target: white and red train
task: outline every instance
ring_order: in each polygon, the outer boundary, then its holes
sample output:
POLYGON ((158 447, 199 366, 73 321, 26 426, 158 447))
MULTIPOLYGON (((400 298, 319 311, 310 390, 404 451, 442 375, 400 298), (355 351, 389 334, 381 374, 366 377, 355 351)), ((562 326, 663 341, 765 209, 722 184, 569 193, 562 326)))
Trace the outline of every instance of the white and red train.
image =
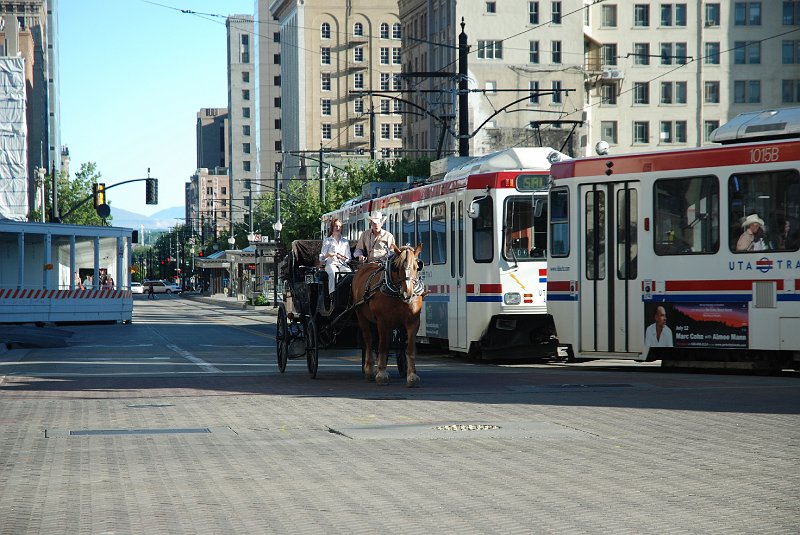
POLYGON ((547 196, 550 164, 567 157, 551 148, 514 148, 475 158, 445 174, 443 178, 377 198, 347 204, 340 209, 322 216, 324 230, 333 216, 343 221, 345 235, 354 242, 365 227, 366 215, 378 209, 388 216, 385 227, 393 233, 398 244, 423 244, 424 280, 429 293, 425 298, 419 333, 420 341, 440 344, 452 351, 487 357, 526 355, 545 350, 554 339, 552 320, 547 313, 546 293, 547 275, 547 196))
POLYGON ((558 339, 575 359, 622 358, 636 360, 660 360, 666 364, 726 367, 800 368, 800 136, 800 107, 741 115, 714 132, 713 139, 723 145, 649 153, 592 157, 554 163, 550 171, 553 179, 549 195, 548 308, 555 321, 558 339))

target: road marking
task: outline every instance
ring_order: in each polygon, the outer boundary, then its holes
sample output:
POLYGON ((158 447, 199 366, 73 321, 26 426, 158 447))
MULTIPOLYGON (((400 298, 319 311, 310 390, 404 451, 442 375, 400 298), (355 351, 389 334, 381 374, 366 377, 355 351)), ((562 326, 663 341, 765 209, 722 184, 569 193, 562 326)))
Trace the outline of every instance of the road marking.
POLYGON ((210 372, 219 373, 222 371, 214 366, 194 355, 188 351, 181 348, 172 344, 166 346, 171 350, 177 353, 186 359, 194 363, 198 366, 205 371, 210 372))

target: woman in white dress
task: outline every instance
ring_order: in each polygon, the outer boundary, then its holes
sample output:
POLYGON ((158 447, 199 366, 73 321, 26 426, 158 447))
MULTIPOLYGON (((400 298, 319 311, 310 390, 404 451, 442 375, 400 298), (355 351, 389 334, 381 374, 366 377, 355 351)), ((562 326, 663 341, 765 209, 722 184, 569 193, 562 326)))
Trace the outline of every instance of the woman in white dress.
POLYGON ((325 262, 325 270, 328 274, 328 279, 329 293, 333 293, 335 287, 336 277, 336 273, 352 271, 347 263, 351 258, 351 254, 349 240, 342 236, 342 222, 335 217, 331 222, 328 235, 322 245, 320 256, 320 261, 325 262))

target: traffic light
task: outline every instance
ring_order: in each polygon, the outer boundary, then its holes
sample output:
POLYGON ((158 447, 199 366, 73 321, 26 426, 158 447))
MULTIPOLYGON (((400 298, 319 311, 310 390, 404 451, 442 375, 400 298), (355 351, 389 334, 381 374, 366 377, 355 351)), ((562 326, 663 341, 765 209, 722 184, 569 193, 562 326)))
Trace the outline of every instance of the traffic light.
POLYGON ((93 195, 94 207, 97 208, 102 205, 106 205, 105 190, 105 183, 93 183, 93 195))
POLYGON ((150 205, 154 205, 158 204, 158 179, 152 178, 146 178, 146 204, 150 205))

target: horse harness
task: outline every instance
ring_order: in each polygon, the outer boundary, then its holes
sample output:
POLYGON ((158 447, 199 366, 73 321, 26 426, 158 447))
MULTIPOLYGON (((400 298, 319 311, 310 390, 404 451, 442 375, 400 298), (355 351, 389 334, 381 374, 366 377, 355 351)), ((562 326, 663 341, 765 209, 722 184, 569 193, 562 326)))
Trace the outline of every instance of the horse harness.
MULTIPOLYGON (((365 290, 363 298, 357 303, 353 304, 353 308, 357 307, 371 299, 379 290, 385 295, 402 299, 402 292, 399 287, 407 278, 401 277, 396 283, 391 280, 391 272, 400 272, 394 265, 394 255, 390 255, 385 262, 381 262, 380 267, 370 274, 365 284, 365 290), (372 281, 382 273, 382 281, 373 287, 372 281)), ((425 292, 424 282, 418 278, 412 279, 413 287, 412 297, 422 296, 425 292)))

